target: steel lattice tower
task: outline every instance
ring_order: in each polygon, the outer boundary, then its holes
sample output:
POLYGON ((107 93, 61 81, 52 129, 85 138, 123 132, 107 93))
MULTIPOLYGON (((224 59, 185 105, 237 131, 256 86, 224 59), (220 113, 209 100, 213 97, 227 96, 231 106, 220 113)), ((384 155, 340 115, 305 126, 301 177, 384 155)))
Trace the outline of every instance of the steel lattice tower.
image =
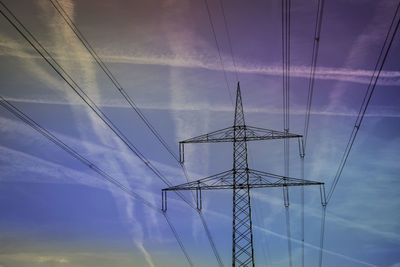
POLYGON ((201 190, 226 189, 232 189, 233 193, 233 214, 232 247, 232 266, 255 266, 254 259, 254 253, 250 190, 251 188, 272 187, 284 187, 284 191, 285 204, 289 200, 287 187, 292 186, 317 185, 321 185, 321 193, 324 194, 323 183, 318 182, 281 176, 256 170, 249 169, 248 164, 247 141, 293 138, 298 138, 300 147, 302 136, 294 134, 255 127, 250 126, 246 126, 244 116, 240 87, 239 82, 237 86, 235 114, 233 126, 185 140, 180 142, 180 161, 184 163, 184 144, 191 143, 208 143, 229 142, 233 142, 233 169, 208 177, 195 181, 163 189, 162 192, 162 208, 165 213, 167 206, 167 191, 182 190, 196 190, 196 195, 197 209, 201 209, 201 190))

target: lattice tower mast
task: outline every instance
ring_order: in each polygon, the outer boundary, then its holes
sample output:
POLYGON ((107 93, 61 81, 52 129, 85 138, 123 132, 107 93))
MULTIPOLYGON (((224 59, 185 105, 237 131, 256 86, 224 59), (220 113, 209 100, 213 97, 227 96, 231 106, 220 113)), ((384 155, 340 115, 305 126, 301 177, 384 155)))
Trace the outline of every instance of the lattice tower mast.
POLYGON ((289 203, 289 197, 288 186, 320 185, 321 191, 321 197, 325 199, 324 183, 313 181, 286 177, 265 172, 249 169, 248 164, 247 142, 252 141, 291 138, 297 138, 299 142, 300 153, 302 153, 302 136, 300 135, 249 126, 245 125, 244 113, 240 88, 239 82, 237 86, 234 126, 185 140, 180 142, 180 161, 184 163, 184 144, 193 143, 208 143, 229 142, 233 142, 233 169, 208 177, 195 181, 163 189, 162 192, 162 208, 164 212, 167 210, 167 191, 182 190, 196 190, 196 203, 199 210, 202 208, 201 199, 201 190, 232 189, 233 193, 232 252, 232 266, 255 266, 254 259, 254 246, 252 224, 251 202, 250 193, 250 188, 273 187, 284 187, 284 193, 285 205, 289 203))

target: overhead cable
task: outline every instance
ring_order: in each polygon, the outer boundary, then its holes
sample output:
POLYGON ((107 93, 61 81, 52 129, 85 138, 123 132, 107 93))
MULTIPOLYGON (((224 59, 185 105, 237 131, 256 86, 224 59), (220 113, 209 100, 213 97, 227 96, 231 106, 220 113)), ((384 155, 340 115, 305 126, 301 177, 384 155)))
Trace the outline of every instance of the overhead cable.
POLYGON ((104 179, 112 184, 122 191, 135 199, 139 201, 146 206, 160 213, 165 217, 172 232, 187 260, 190 265, 193 266, 192 262, 179 236, 171 223, 165 213, 162 213, 160 209, 140 195, 129 188, 107 173, 92 162, 80 154, 75 150, 66 144, 35 121, 19 109, 14 105, 1 96, 0 97, 0 105, 8 111, 24 122, 53 143, 79 161, 100 175, 104 179))
MULTIPOLYGON (((111 81, 115 87, 121 94, 138 115, 153 134, 160 142, 163 146, 170 154, 181 166, 185 176, 188 179, 187 173, 177 156, 168 145, 161 135, 150 122, 145 116, 140 109, 132 99, 126 92, 112 73, 99 56, 70 17, 57 0, 49 0, 51 3, 61 16, 69 27, 74 33, 81 42, 97 63, 103 71, 111 81)), ((204 227, 211 246, 216 256, 218 262, 221 261, 217 250, 212 239, 212 236, 208 235, 209 231, 205 219, 201 218, 204 227)))
MULTIPOLYGON (((374 92, 382 70, 387 58, 391 48, 394 39, 398 31, 400 23, 400 17, 399 13, 400 5, 400 1, 399 1, 395 10, 395 12, 389 27, 383 44, 381 49, 372 75, 365 94, 359 111, 353 128, 345 149, 344 153, 342 157, 333 181, 326 198, 325 206, 329 203, 343 171, 355 140, 362 123, 369 104, 372 98, 374 92)), ((322 265, 323 243, 323 236, 322 234, 320 243, 321 249, 320 248, 319 267, 323 266, 322 265)), ((323 223, 325 220, 325 215, 326 209, 324 206, 323 215, 323 223)), ((321 228, 321 233, 323 234, 323 224, 321 228)))
MULTIPOLYGON (((38 53, 67 84, 84 102, 112 131, 148 168, 161 180, 168 186, 173 186, 164 175, 145 157, 143 153, 138 150, 132 143, 107 116, 91 99, 73 79, 40 43, 32 34, 4 4, 3 2, 0 2, 2 7, 9 13, 7 14, 2 10, 0 10, 1 13, 10 23, 38 53)), ((197 209, 181 194, 177 195, 188 204, 193 210, 197 209)))
POLYGON ((395 13, 392 20, 387 33, 373 72, 360 108, 352 131, 349 139, 347 143, 345 151, 343 155, 335 176, 329 191, 327 195, 327 202, 329 202, 331 198, 337 184, 340 178, 357 135, 374 92, 382 70, 387 58, 394 39, 398 30, 400 23, 400 16, 399 14, 400 0, 395 10, 395 13))
POLYGON ((213 22, 212 23, 212 18, 211 14, 207 0, 204 0, 210 24, 214 39, 215 43, 218 53, 219 59, 224 75, 224 77, 229 95, 232 105, 234 108, 234 103, 229 85, 229 83, 226 72, 224 64, 222 58, 221 51, 217 38, 213 22))
MULTIPOLYGON (((15 16, 1 1, 1 4, 12 17, 7 16, 4 12, 0 10, 2 14, 10 23, 28 42, 62 78, 81 98, 96 114, 129 148, 150 170, 168 186, 173 186, 150 161, 145 158, 145 157, 120 131, 85 93, 48 52, 19 20, 15 16)), ((198 210, 179 192, 176 192, 179 197, 194 210, 198 210)), ((211 241, 210 241, 213 248, 214 254, 218 254, 212 240, 211 241)), ((218 261, 220 255, 216 256, 218 261)))
MULTIPOLYGON (((315 76, 318 57, 319 51, 320 37, 322 25, 322 21, 324 8, 324 4, 325 0, 318 0, 317 8, 317 12, 315 24, 312 54, 311 67, 308 88, 308 92, 306 110, 304 129, 303 138, 302 140, 303 152, 301 159, 302 169, 302 175, 304 180, 304 159, 308 135, 310 118, 314 87, 315 81, 315 76)), ((304 256, 305 250, 304 243, 305 239, 304 212, 304 187, 302 187, 301 198, 301 203, 302 207, 301 214, 301 229, 302 251, 302 267, 304 267, 305 258, 304 256)), ((320 231, 322 231, 325 228, 323 224, 320 231)), ((321 237, 325 234, 321 232, 321 237)), ((324 244, 320 241, 321 246, 324 244)), ((323 219, 324 224, 326 219, 323 219)), ((319 250, 322 251, 322 246, 319 250)))
POLYGON ((321 225, 320 230, 320 240, 319 257, 319 267, 322 267, 323 257, 324 240, 325 232, 325 228, 326 210, 326 205, 322 205, 321 225))
POLYGON ((225 30, 227 34, 229 46, 231 54, 233 64, 235 72, 237 82, 239 82, 239 80, 237 68, 236 62, 233 50, 231 37, 225 12, 225 9, 223 4, 223 0, 219 0, 224 22, 225 30))
MULTIPOLYGON (((289 119, 290 111, 290 43, 290 26, 291 0, 282 0, 281 10, 282 30, 282 59, 283 93, 283 116, 284 132, 288 136, 290 123, 289 119)), ((290 222, 289 199, 289 192, 287 187, 284 187, 283 190, 284 198, 286 198, 285 205, 285 211, 287 232, 288 242, 289 266, 292 267, 292 256, 291 237, 290 222)), ((285 137, 284 142, 284 175, 289 178, 289 139, 285 137)))
POLYGON ((322 25, 322 21, 324 8, 324 4, 325 0, 318 0, 317 11, 314 33, 314 37, 312 53, 311 67, 309 80, 308 89, 307 103, 305 121, 304 132, 303 137, 304 135, 304 149, 306 148, 309 126, 311 110, 313 94, 315 81, 315 77, 318 57, 319 52, 320 36, 322 25))
POLYGON ((111 81, 114 86, 125 99, 131 107, 137 114, 147 127, 159 141, 164 147, 172 156, 175 160, 179 161, 178 157, 168 145, 167 143, 160 134, 150 122, 143 113, 131 97, 127 93, 106 65, 93 48, 79 29, 62 6, 57 0, 49 0, 53 6, 61 16, 69 27, 81 42, 99 66, 111 81))

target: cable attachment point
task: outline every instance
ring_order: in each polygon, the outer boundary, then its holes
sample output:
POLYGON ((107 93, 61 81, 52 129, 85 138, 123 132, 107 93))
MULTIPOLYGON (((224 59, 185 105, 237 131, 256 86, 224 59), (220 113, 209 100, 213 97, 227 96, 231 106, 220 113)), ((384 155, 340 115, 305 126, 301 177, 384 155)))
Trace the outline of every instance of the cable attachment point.
POLYGON ((162 211, 164 214, 167 210, 167 192, 166 190, 162 190, 162 211))
POLYGON ((320 189, 321 205, 324 207, 326 207, 328 203, 327 204, 327 200, 325 190, 325 185, 323 184, 320 185, 320 189))
POLYGON ((202 209, 202 197, 200 185, 200 183, 198 180, 198 187, 196 189, 196 206, 198 211, 201 211, 202 209))

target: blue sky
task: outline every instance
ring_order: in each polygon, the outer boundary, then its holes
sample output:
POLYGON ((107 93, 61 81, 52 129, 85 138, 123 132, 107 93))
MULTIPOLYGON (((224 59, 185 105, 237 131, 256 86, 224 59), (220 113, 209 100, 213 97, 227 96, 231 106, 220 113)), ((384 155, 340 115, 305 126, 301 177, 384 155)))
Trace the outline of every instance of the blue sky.
MULTIPOLYGON (((0 108, 0 266, 187 266, 186 262, 163 217, 128 196, 6 111, 0 108)), ((208 1, 229 83, 227 88, 203 1, 82 1, 62 0, 62 5, 127 92, 177 154, 179 140, 233 125, 233 108, 229 94, 234 95, 236 80, 227 38, 218 1, 208 1)), ((347 164, 327 210, 324 261, 324 266, 400 266, 399 184, 400 118, 400 39, 397 35, 347 164)), ((390 0, 326 1, 305 165, 306 179, 324 181, 329 189, 353 126, 397 2, 390 0)), ((165 187, 84 104, 81 100, 11 26, 0 17, 0 94, 70 146, 155 205, 161 206, 161 189, 165 187)), ((174 184, 184 183, 185 179, 177 163, 159 143, 112 85, 48 1, 3 1, 28 28, 94 101, 148 159, 174 184)), ((240 82, 247 125, 283 130, 280 1, 255 1, 250 4, 239 1, 224 1, 240 82)), ((302 134, 304 122, 316 9, 316 1, 293 1, 292 11, 290 132, 302 134)), ((278 189, 257 189, 252 192, 256 261, 257 266, 289 266, 282 192, 278 189)), ((170 194, 168 213, 196 266, 217 266, 197 214, 178 198, 170 194)), ((231 262, 231 192, 204 192, 204 213, 225 266, 231 262)), ((186 165, 192 181, 232 167, 232 148, 230 144, 185 146, 186 165)), ((306 266, 317 266, 321 212, 318 187, 306 189, 305 217, 306 266)), ((283 144, 279 140, 249 144, 249 163, 251 168, 283 175, 283 144)), ((300 266, 300 190, 292 189, 290 208, 294 266, 300 266)), ((290 176, 298 177, 301 173, 296 141, 290 143, 290 176)))

